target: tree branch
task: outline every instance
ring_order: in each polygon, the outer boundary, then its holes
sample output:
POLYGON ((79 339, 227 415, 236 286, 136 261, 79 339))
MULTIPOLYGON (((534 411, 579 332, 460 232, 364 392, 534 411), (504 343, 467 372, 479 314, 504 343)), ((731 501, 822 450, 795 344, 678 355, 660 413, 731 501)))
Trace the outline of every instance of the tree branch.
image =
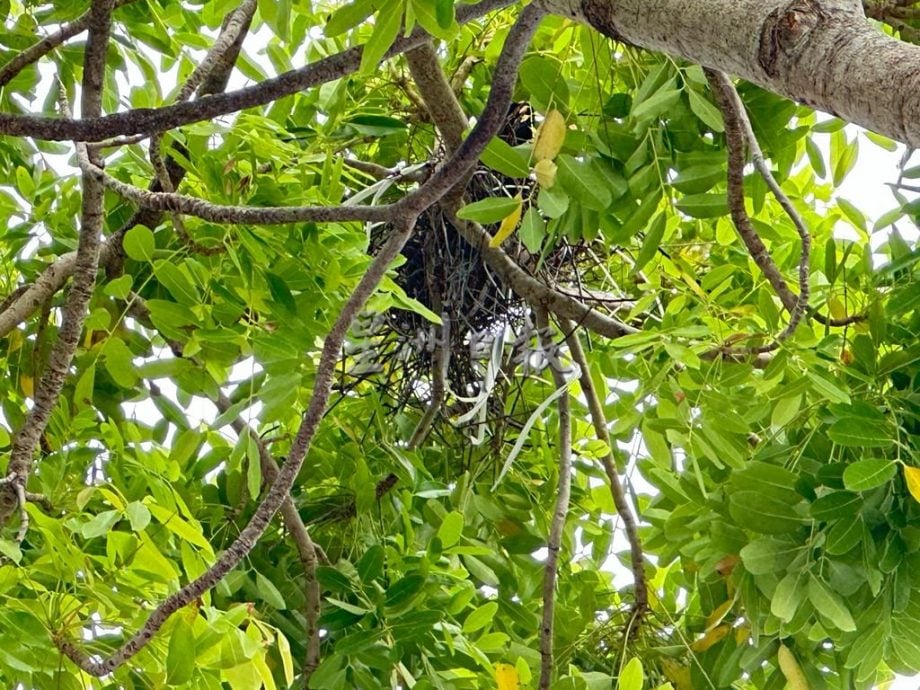
MULTIPOLYGON (((16 475, 14 486, 18 500, 23 500, 26 483, 31 472, 33 453, 57 403, 81 334, 87 306, 94 290, 104 218, 104 189, 91 175, 84 175, 80 230, 74 268, 74 278, 63 309, 62 325, 49 357, 49 362, 35 392, 34 405, 14 437, 7 472, 16 475)), ((97 116, 101 112, 102 94, 106 56, 110 31, 113 0, 94 0, 90 10, 88 41, 84 57, 81 111, 89 117, 97 116)), ((101 163, 96 148, 77 143, 77 154, 84 164, 101 163)))
POLYGON ((730 209, 736 228, 755 262, 767 278, 790 313, 789 323, 777 337, 775 343, 764 347, 774 348, 792 334, 805 315, 809 297, 809 272, 811 236, 801 217, 775 179, 765 159, 738 93, 725 74, 714 70, 705 69, 706 75, 723 115, 728 153, 728 182, 730 209), (770 255, 757 234, 746 212, 744 196, 744 147, 746 143, 755 167, 795 226, 801 242, 799 269, 799 293, 797 297, 790 291, 770 255))
POLYGON ((580 381, 582 392, 586 399, 596 437, 607 446, 608 452, 600 458, 607 478, 612 498, 618 514, 623 523, 625 533, 630 547, 631 565, 634 580, 635 596, 630 631, 634 634, 648 609, 648 590, 644 569, 644 556, 637 524, 618 473, 612 449, 613 448, 602 403, 590 374, 587 360, 579 336, 577 326, 570 321, 562 320, 559 327, 567 334, 566 339, 573 360, 580 368, 580 381))
POLYGON ((302 465, 323 415, 331 392, 340 350, 353 320, 377 286, 411 234, 416 218, 408 215, 395 227, 389 239, 374 259, 341 311, 325 340, 316 372, 312 396, 290 450, 288 458, 268 491, 264 494, 249 523, 206 572, 165 599, 149 616, 145 624, 118 649, 106 658, 100 659, 91 658, 72 641, 58 634, 54 640, 62 652, 88 674, 100 677, 109 674, 143 649, 171 615, 213 587, 249 553, 264 533, 274 515, 285 501, 302 465))
MULTIPOLYGON (((16 55, 0 67, 0 87, 5 86, 27 66, 34 63, 71 38, 86 30, 90 26, 91 16, 91 10, 86 12, 74 21, 61 25, 59 29, 51 33, 16 55)), ((113 4, 113 10, 136 1, 137 0, 116 0, 113 4)))
POLYGON ((432 121, 442 136, 448 153, 453 152, 461 145, 463 133, 467 127, 467 119, 442 69, 436 52, 431 41, 426 41, 418 47, 406 52, 406 57, 410 71, 432 121))
MULTIPOLYGON (((544 569, 543 592, 543 606, 540 636, 541 671, 538 688, 548 690, 552 678, 554 657, 553 648, 553 623, 556 579, 558 574, 558 562, 569 504, 572 471, 571 462, 571 429, 569 392, 565 392, 558 399, 559 434, 558 449, 559 455, 557 497, 551 522, 547 544, 548 553, 544 569)), ((548 353, 553 353, 556 349, 545 308, 538 305, 534 309, 541 348, 548 353)), ((568 385, 557 356, 547 356, 555 388, 560 389, 568 385)))
MULTIPOLYGON (((0 114, 0 134, 31 137, 48 140, 76 140, 88 142, 97 142, 119 136, 166 131, 187 124, 212 119, 241 110, 263 105, 288 95, 337 79, 354 72, 360 67, 362 47, 358 46, 244 89, 153 109, 140 109, 99 117, 85 117, 79 120, 25 115, 0 114)), ((456 16, 458 23, 466 23, 492 11, 510 5, 512 0, 484 0, 477 5, 458 5, 456 16)), ((384 60, 416 47, 429 38, 421 29, 416 29, 410 36, 398 38, 384 56, 384 60)))

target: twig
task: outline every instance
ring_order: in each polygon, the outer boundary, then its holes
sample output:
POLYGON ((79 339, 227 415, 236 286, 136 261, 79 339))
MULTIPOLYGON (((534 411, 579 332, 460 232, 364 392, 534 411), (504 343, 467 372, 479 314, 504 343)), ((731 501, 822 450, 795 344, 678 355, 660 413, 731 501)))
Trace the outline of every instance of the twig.
POLYGON ((566 339, 573 361, 581 368, 580 381, 582 392, 586 399, 597 439, 607 446, 608 450, 601 458, 613 501, 619 516, 623 523, 625 533, 630 547, 631 565, 634 580, 635 598, 629 629, 634 635, 648 609, 648 591, 644 568, 644 557, 637 524, 618 473, 602 403, 593 382, 577 328, 573 323, 564 320, 560 322, 561 329, 567 334, 566 339))
POLYGON ((350 325, 378 284, 412 232, 416 218, 410 215, 401 221, 375 258, 345 304, 325 340, 316 371, 312 396, 290 450, 288 459, 280 469, 275 481, 263 496, 250 521, 207 571, 169 596, 150 614, 142 627, 108 657, 100 659, 89 656, 73 642, 59 633, 55 637, 55 642, 61 651, 84 671, 98 677, 109 674, 143 649, 170 616, 213 587, 249 553, 264 533, 272 518, 287 498, 322 418, 331 392, 340 351, 350 325))
MULTIPOLYGON (((10 458, 7 469, 8 473, 17 475, 13 485, 19 501, 25 501, 25 486, 32 469, 33 453, 57 403, 81 334, 87 306, 94 290, 104 218, 104 189, 92 176, 84 174, 80 230, 72 284, 63 308, 62 324, 57 339, 50 353, 48 365, 40 380, 35 392, 34 403, 25 420, 13 438, 10 458)), ((84 59, 84 73, 81 110, 88 117, 98 116, 101 111, 102 93, 106 56, 110 30, 113 0, 95 0, 91 7, 88 25, 89 33, 84 59)), ((77 143, 77 156, 86 165, 101 163, 95 148, 77 143)), ((17 536, 20 540, 25 536, 23 528, 17 536)))
MULTIPOLYGON (((166 131, 184 125, 211 119, 241 110, 264 105, 280 98, 342 77, 358 70, 360 66, 362 47, 357 46, 255 85, 235 91, 158 108, 136 110, 99 117, 86 117, 80 120, 24 115, 0 114, 0 134, 16 136, 27 136, 48 140, 76 140, 88 142, 97 142, 120 136, 166 131)), ((483 0, 475 5, 459 5, 456 14, 458 23, 463 24, 510 4, 512 0, 483 0)), ((423 30, 417 28, 410 36, 397 39, 384 56, 384 61, 415 47, 429 39, 423 30)))
POLYGON ((441 410, 445 397, 447 375, 450 359, 450 321, 446 312, 441 314, 442 322, 439 333, 435 338, 435 344, 431 364, 431 391, 429 403, 423 415, 413 432, 408 443, 408 450, 415 450, 427 437, 438 414, 441 410))
MULTIPOLYGON (((90 23, 91 11, 87 11, 74 21, 62 25, 56 30, 16 55, 0 67, 0 87, 5 86, 27 66, 34 63, 71 38, 86 30, 90 23)), ((136 0, 114 0, 113 9, 129 4, 136 0)))
POLYGON ((772 350, 792 334, 801 321, 808 303, 809 288, 808 284, 811 237, 801 218, 774 178, 767 165, 738 93, 733 85, 723 73, 707 69, 706 74, 725 121, 725 139, 728 150, 728 197, 729 209, 737 231, 748 252, 789 312, 789 322, 774 342, 756 349, 759 353, 772 350), (799 295, 795 295, 790 289, 752 223, 744 204, 744 147, 746 143, 750 150, 755 166, 783 208, 792 220, 801 241, 801 250, 799 262, 799 295))
MULTIPOLYGON (((569 505, 571 484, 571 429, 569 392, 565 392, 558 398, 557 411, 559 422, 559 433, 558 450, 559 454, 557 496, 547 542, 547 557, 544 569, 543 592, 543 606, 540 636, 541 670, 539 684, 539 690, 549 690, 553 669, 553 635, 555 590, 562 539, 569 505)), ((541 347, 548 353, 552 353, 556 347, 552 337, 545 308, 536 305, 535 314, 541 347)), ((567 381, 556 357, 549 356, 549 365, 555 388, 566 388, 567 381)))

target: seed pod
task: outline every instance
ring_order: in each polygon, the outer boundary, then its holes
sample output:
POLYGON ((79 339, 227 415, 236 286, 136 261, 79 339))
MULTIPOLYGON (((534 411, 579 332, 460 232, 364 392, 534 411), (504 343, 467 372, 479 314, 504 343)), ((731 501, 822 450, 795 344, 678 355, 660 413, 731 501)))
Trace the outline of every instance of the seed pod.
POLYGON ((547 113, 544 120, 539 127, 536 134, 533 154, 536 161, 553 160, 558 154, 564 142, 566 131, 565 121, 561 113, 554 109, 547 113))

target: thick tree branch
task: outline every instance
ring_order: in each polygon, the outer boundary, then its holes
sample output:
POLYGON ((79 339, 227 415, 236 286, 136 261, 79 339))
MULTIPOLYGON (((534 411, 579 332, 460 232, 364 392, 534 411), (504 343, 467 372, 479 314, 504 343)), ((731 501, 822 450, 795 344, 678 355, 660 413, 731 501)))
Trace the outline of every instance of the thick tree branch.
POLYGON ((913 146, 920 146, 920 59, 920 48, 883 34, 866 19, 859 0, 605 0, 545 0, 552 12, 588 23, 606 36, 648 49, 664 52, 741 78, 913 146))
MULTIPOLYGON (((183 125, 215 118, 245 109, 263 105, 283 97, 333 80, 354 72, 360 67, 362 47, 358 46, 244 89, 154 109, 138 109, 105 116, 79 119, 0 114, 0 134, 51 140, 78 140, 88 142, 97 142, 119 136, 167 131, 183 125)), ((456 14, 457 21, 462 24, 511 4, 511 0, 484 0, 476 5, 459 5, 456 14)), ((411 49, 429 39, 421 29, 416 29, 410 36, 397 39, 384 56, 385 60, 411 49)))
MULTIPOLYGON (((91 175, 84 175, 81 216, 81 226, 75 261, 73 282, 63 309, 62 325, 50 354, 48 363, 35 392, 34 403, 25 420, 13 438, 10 458, 7 468, 8 474, 17 476, 13 486, 20 501, 24 498, 25 485, 31 472, 33 453, 57 403, 81 334, 87 307, 95 285, 104 215, 104 188, 91 175)), ((102 92, 113 4, 113 0, 94 0, 90 11, 88 41, 84 57, 81 111, 92 118, 101 112, 102 92)), ((77 156, 87 165, 101 163, 95 148, 77 144, 77 156)))
MULTIPOLYGON (((551 683, 554 663, 553 640, 555 588, 558 572, 558 565, 564 529, 569 506, 572 470, 571 461, 571 436, 570 397, 567 391, 558 398, 557 409, 559 424, 559 437, 557 449, 559 454, 556 500, 548 537, 542 596, 543 606, 540 637, 541 670, 538 688, 548 690, 551 683)), ((545 308, 539 305, 535 307, 536 324, 541 347, 548 355, 549 366, 556 390, 568 386, 558 358, 553 354, 556 349, 545 308)))
POLYGON ((567 334, 566 341, 573 360, 580 368, 580 381, 582 392, 586 399, 596 437, 607 446, 608 450, 601 458, 613 501, 619 516, 623 523, 625 533, 630 547, 631 567, 634 580, 635 597, 630 631, 634 634, 648 609, 648 590, 644 568, 644 557, 637 524, 617 470, 606 418, 600 396, 594 386, 577 327, 572 322, 563 320, 559 327, 567 334))
POLYGON ((442 136, 448 153, 452 152, 460 146, 463 134, 467 126, 467 119, 454 92, 442 70, 437 54, 430 40, 418 47, 406 52, 406 58, 413 78, 432 121, 442 136))
POLYGON ((396 227, 361 279, 340 313, 325 340, 316 373, 312 396, 289 452, 288 458, 271 486, 263 496, 250 521, 237 537, 206 572, 168 597, 151 613, 143 626, 112 654, 100 660, 89 656, 72 641, 60 635, 54 640, 63 653, 87 673, 100 677, 111 673, 143 649, 170 616, 213 587, 250 552, 267 528, 272 518, 285 501, 302 465, 323 415, 331 392, 340 351, 352 321, 372 294, 412 232, 417 217, 408 216, 396 227))

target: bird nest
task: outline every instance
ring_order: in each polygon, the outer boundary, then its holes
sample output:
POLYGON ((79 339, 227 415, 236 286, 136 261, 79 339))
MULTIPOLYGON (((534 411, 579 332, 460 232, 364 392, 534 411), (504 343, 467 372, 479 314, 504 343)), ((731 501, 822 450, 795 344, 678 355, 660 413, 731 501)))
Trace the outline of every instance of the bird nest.
MULTIPOLYGON (((486 265, 480 251, 462 238, 440 207, 434 205, 419 217, 414 231, 402 251, 404 261, 396 270, 396 281, 408 296, 441 318, 449 327, 440 327, 421 314, 401 307, 359 318, 345 352, 352 386, 368 381, 382 391, 389 407, 399 410, 407 407, 426 408, 430 399, 438 346, 446 349, 446 387, 457 398, 473 398, 493 391, 496 350, 495 341, 510 343, 510 348, 499 347, 503 368, 514 356, 515 344, 529 343, 533 335, 528 306, 486 265), (493 375, 486 372, 491 364, 493 375)), ((584 245, 572 245, 560 239, 542 256, 532 256, 514 237, 503 245, 524 269, 547 284, 573 283, 584 255, 584 245)), ((511 179, 480 165, 471 177, 464 194, 467 203, 487 198, 521 194, 527 200, 534 184, 528 180, 511 179)), ((530 138, 532 130, 519 105, 509 113, 509 121, 501 136, 511 144, 530 138)), ((371 230, 370 252, 375 254, 388 238, 392 228, 381 224, 371 230)))

